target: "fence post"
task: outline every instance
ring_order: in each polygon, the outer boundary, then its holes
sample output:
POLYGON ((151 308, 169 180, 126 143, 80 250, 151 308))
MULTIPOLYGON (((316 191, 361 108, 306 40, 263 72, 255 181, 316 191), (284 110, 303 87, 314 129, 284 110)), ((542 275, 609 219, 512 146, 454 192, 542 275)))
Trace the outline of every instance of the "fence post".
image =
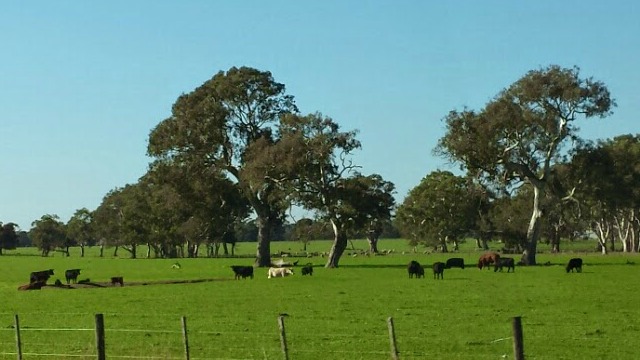
POLYGON ((399 353, 397 347, 394 324, 392 316, 387 319, 391 351, 391 356, 393 360, 398 360, 399 358, 399 353))
POLYGON ((524 356, 523 335, 522 328, 521 317, 513 317, 512 323, 513 335, 513 340, 514 360, 524 360, 524 356))
POLYGON ((280 332, 281 347, 284 357, 285 360, 289 360, 288 351, 286 337, 284 321, 284 316, 279 316, 278 319, 279 330, 280 332))
POLYGON ((20 330, 19 320, 19 316, 15 313, 14 317, 16 336, 16 342, 17 360, 22 360, 22 352, 20 330))
POLYGON ((187 321, 185 316, 183 316, 182 319, 182 332, 184 344, 185 354, 185 359, 188 360, 190 359, 189 348, 187 330, 187 321))
POLYGON ((104 320, 103 314, 95 314, 95 330, 96 338, 97 360, 106 360, 105 343, 104 320))

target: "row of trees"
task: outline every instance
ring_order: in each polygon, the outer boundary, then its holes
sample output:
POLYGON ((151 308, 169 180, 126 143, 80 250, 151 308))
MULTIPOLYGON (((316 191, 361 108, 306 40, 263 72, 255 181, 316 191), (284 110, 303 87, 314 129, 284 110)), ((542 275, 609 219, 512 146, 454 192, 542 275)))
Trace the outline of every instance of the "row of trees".
POLYGON ((195 256, 201 244, 234 242, 236 228, 252 217, 257 228, 256 265, 271 266, 270 243, 275 229, 282 226, 288 211, 295 205, 315 213, 317 221, 330 224, 333 231, 333 243, 326 266, 336 268, 352 234, 364 230, 375 244, 382 223, 389 221, 394 207, 394 185, 376 174, 364 175, 352 160, 353 152, 361 147, 354 131, 342 131, 335 121, 318 113, 303 115, 299 113, 292 95, 287 94, 284 85, 275 81, 270 73, 246 67, 234 68, 220 72, 191 92, 178 97, 172 108, 171 116, 159 123, 149 134, 148 153, 153 159, 146 174, 136 183, 112 190, 94 211, 79 210, 69 222, 67 240, 60 238, 55 230, 62 225, 55 217, 49 216, 34 223, 34 228, 46 230, 48 237, 34 233, 45 256, 51 249, 50 244, 61 244, 63 251, 69 238, 83 246, 90 243, 90 233, 98 244, 115 246, 137 257, 138 246, 145 245, 159 256, 195 256), (187 254, 176 254, 183 248, 187 254))
MULTIPOLYGON (((622 135, 612 139, 583 144, 575 148, 567 161, 555 164, 549 173, 554 177, 539 204, 545 220, 541 222, 540 236, 542 240, 548 242, 554 252, 560 251, 560 239, 574 240, 595 237, 598 241, 600 250, 604 255, 609 251, 638 252, 640 248, 640 135, 622 135)), ((527 231, 533 210, 534 189, 530 183, 524 183, 508 192, 503 189, 492 188, 469 176, 457 176, 447 171, 435 171, 426 176, 409 194, 396 212, 395 223, 403 236, 416 245, 421 244, 447 251, 450 244, 457 249, 458 242, 469 237, 475 238, 479 248, 488 249, 487 240, 492 239, 500 240, 505 248, 522 253, 527 243, 527 231)))
POLYGON ((550 67, 532 71, 500 93, 481 110, 451 111, 445 119, 447 130, 434 152, 460 165, 466 176, 458 177, 446 172, 435 172, 424 178, 419 186, 413 189, 397 211, 397 220, 404 234, 416 241, 429 238, 444 247, 448 241, 455 242, 464 235, 474 232, 479 239, 498 235, 507 243, 522 249, 524 264, 535 264, 538 239, 547 238, 558 250, 560 237, 569 238, 595 232, 601 244, 602 251, 606 252, 606 242, 619 239, 626 251, 637 251, 640 226, 638 188, 640 176, 638 136, 627 135, 595 144, 586 143, 579 138, 575 121, 580 118, 607 117, 616 104, 603 82, 579 77, 579 68, 550 67))
MULTIPOLYGON (((350 237, 356 233, 365 234, 375 252, 377 239, 388 224, 394 208, 394 185, 377 174, 363 175, 351 156, 361 146, 356 131, 342 131, 335 121, 318 113, 300 115, 292 95, 267 72, 245 67, 220 72, 188 94, 181 95, 173 105, 171 115, 150 131, 148 153, 153 159, 146 174, 136 183, 109 192, 95 211, 77 214, 67 227, 81 240, 86 223, 99 230, 99 243, 125 248, 135 258, 137 246, 144 245, 160 256, 176 256, 176 249, 186 249, 185 257, 197 254, 199 246, 233 239, 237 228, 253 217, 257 230, 256 265, 270 265, 270 243, 275 229, 282 226, 289 208, 298 206, 314 212, 316 219, 297 223, 300 235, 311 230, 317 224, 331 224, 333 243, 326 267, 336 267, 350 237)), ((549 67, 532 71, 501 92, 481 110, 452 110, 445 118, 446 132, 433 152, 459 165, 464 177, 440 170, 430 174, 410 193, 398 209, 395 224, 412 242, 443 246, 456 243, 465 236, 474 235, 482 247, 493 237, 500 237, 507 246, 522 250, 524 264, 534 264, 539 238, 551 241, 558 250, 560 238, 571 238, 592 232, 599 237, 603 251, 618 238, 626 251, 638 251, 638 138, 630 135, 596 143, 586 143, 579 138, 576 119, 607 116, 616 105, 604 83, 580 76, 578 68, 549 67)))

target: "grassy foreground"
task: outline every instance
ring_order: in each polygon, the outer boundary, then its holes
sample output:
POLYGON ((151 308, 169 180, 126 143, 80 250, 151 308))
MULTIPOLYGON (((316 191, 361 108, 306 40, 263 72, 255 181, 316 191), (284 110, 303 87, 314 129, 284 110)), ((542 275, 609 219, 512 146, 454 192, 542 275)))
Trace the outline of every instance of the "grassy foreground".
MULTIPOLYGON (((0 298, 0 358, 15 359, 14 313, 20 315, 24 359, 48 358, 95 358, 94 313, 105 314, 107 358, 184 358, 180 318, 187 316, 191 359, 281 359, 277 316, 282 313, 289 314, 285 321, 291 359, 389 359, 389 341, 386 318, 394 317, 400 359, 491 359, 512 358, 511 317, 522 316, 525 353, 528 359, 636 359, 640 336, 640 310, 636 304, 640 289, 638 279, 640 260, 635 255, 559 254, 540 253, 538 263, 551 262, 551 266, 517 267, 515 273, 495 273, 474 268, 479 252, 466 248, 456 254, 413 254, 404 241, 385 241, 380 248, 395 249, 392 255, 369 257, 344 255, 339 269, 323 269, 323 258, 300 259, 301 263, 312 262, 316 266, 312 277, 295 276, 282 279, 266 279, 266 269, 257 269, 254 280, 234 280, 229 265, 250 265, 253 259, 179 259, 180 269, 171 268, 175 260, 149 259, 100 258, 91 250, 85 258, 27 256, 30 251, 18 250, 1 257, 0 298), (125 287, 64 290, 47 288, 40 291, 16 291, 18 286, 27 282, 30 271, 48 269, 57 271, 50 284, 57 278, 64 280, 64 269, 82 268, 81 277, 98 282, 120 274, 125 280, 125 287), (408 279, 405 266, 411 259, 427 266, 452 256, 464 257, 470 268, 445 270, 444 280, 434 281, 428 268, 426 279, 408 279), (580 256, 586 261, 582 274, 566 274, 563 265, 572 256, 580 256), (126 283, 190 279, 209 279, 202 283, 130 286, 126 283)), ((272 250, 298 250, 301 244, 275 243, 272 250)), ((311 243, 311 251, 327 251, 329 243, 311 243)), ((239 253, 253 253, 255 244, 240 244, 239 253)), ((365 241, 356 241, 356 248, 366 248, 365 241)))

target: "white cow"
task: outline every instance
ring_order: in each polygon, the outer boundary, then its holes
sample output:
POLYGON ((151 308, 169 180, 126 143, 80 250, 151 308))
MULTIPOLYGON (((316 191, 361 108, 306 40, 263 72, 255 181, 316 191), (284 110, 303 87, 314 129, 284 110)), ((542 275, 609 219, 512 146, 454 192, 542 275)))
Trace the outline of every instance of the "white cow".
POLYGON ((278 268, 271 267, 268 271, 268 278, 277 277, 283 277, 291 275, 293 275, 293 271, 291 269, 287 268, 278 268))

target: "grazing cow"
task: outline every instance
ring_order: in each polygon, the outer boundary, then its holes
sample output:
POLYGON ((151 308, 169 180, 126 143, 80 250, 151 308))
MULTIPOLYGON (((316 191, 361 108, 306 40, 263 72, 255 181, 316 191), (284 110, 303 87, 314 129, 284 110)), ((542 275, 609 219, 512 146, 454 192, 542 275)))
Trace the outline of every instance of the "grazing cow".
POLYGON ((437 278, 443 279, 443 275, 446 264, 441 262, 435 262, 432 267, 433 269, 434 279, 439 279, 437 278))
POLYGON ((28 284, 22 285, 18 287, 18 290, 39 290, 44 286, 46 286, 46 282, 44 281, 35 281, 37 282, 32 282, 28 284))
POLYGON ((489 252, 482 255, 479 259, 478 264, 478 268, 481 269, 486 266, 488 269, 490 264, 496 264, 499 259, 500 259, 500 255, 497 253, 493 252, 489 252))
POLYGON ((458 267, 462 269, 466 268, 465 267, 463 258, 449 258, 446 262, 446 268, 448 269, 454 267, 458 267))
POLYGON ((572 272, 575 268, 576 272, 582 272, 582 268, 583 260, 580 258, 573 258, 571 259, 570 259, 566 267, 566 271, 567 273, 572 272))
POLYGON ((306 275, 313 275, 313 266, 311 263, 307 263, 306 265, 301 268, 301 273, 303 276, 306 275))
POLYGON ((63 285, 61 281, 59 280, 61 279, 56 279, 56 281, 54 283, 55 286, 60 287, 63 285))
POLYGON ((235 279, 245 278, 250 277, 252 280, 254 275, 254 270, 253 266, 246 266, 232 265, 231 267, 235 275, 235 279))
POLYGON ((111 285, 114 286, 117 284, 121 285, 119 286, 124 286, 124 284, 123 277, 119 276, 120 277, 111 277, 111 285))
POLYGON ((268 278, 277 277, 285 277, 290 275, 294 275, 292 269, 288 268, 275 268, 271 267, 268 271, 268 278))
POLYGON ((424 268, 416 261, 412 261, 408 264, 407 269, 409 276, 409 278, 413 278, 414 274, 417 278, 424 277, 424 268))
POLYGON ((50 276, 54 275, 54 272, 52 268, 48 270, 32 272, 30 275, 30 283, 40 282, 44 282, 46 285, 46 283, 50 277, 50 276))
POLYGON ((72 280, 75 283, 77 283, 77 279, 79 274, 80 274, 80 269, 69 269, 71 270, 66 270, 65 275, 66 281, 68 285, 72 280))
POLYGON ((515 272, 515 262, 513 258, 503 257, 498 259, 494 266, 494 272, 498 271, 498 270, 502 272, 503 271, 503 267, 507 267, 507 272, 511 272, 509 271, 515 272))

